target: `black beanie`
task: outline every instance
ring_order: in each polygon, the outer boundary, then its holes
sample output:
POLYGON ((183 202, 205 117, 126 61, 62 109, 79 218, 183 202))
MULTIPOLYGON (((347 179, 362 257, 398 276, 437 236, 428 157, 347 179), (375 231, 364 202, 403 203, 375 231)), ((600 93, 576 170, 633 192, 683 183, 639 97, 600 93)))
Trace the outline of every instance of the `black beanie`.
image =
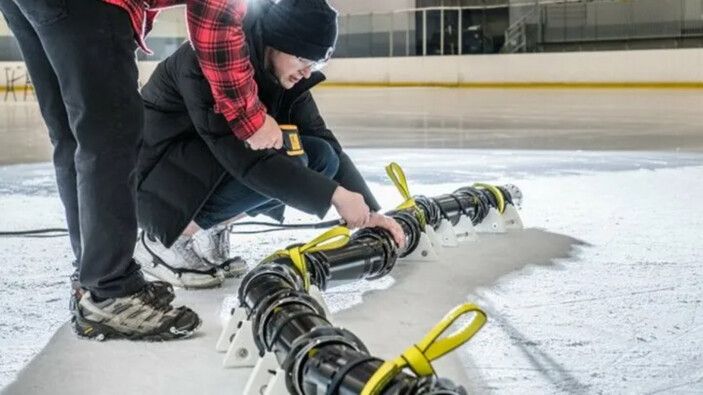
POLYGON ((262 17, 264 44, 286 53, 303 58, 315 61, 326 59, 331 55, 337 40, 337 12, 324 0, 282 0, 270 6, 267 13, 262 17))

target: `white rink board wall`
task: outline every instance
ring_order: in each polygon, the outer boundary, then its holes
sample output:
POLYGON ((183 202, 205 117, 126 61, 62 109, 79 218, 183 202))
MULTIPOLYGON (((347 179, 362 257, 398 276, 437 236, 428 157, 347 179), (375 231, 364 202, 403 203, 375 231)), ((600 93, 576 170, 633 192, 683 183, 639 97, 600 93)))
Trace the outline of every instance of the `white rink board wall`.
MULTIPOLYGON (((333 59, 324 71, 328 78, 327 83, 360 84, 445 84, 580 83, 632 84, 643 83, 688 83, 703 84, 703 49, 675 49, 671 50, 653 50, 520 54, 449 56, 373 58, 347 58, 333 59)), ((148 79, 158 62, 139 62, 140 80, 142 84, 148 79)), ((15 76, 19 75, 25 70, 23 62, 0 62, 1 69, 15 69, 15 76)), ((7 87, 7 73, 0 71, 0 86, 7 87)), ((21 81, 17 81, 14 85, 18 88, 21 81)))
POLYGON ((334 59, 325 70, 329 82, 344 83, 377 83, 381 84, 424 83, 449 84, 496 83, 636 83, 703 83, 703 49, 677 49, 673 50, 651 50, 520 54, 375 58, 334 59))
MULTIPOLYGON (((676 49, 672 50, 650 50, 517 54, 449 56, 361 58, 334 58, 324 70, 328 83, 347 83, 396 84, 411 83, 420 84, 525 83, 623 83, 627 84, 648 83, 703 83, 703 49, 676 49)), ((142 79, 146 80, 156 65, 142 62, 140 68, 142 79)))

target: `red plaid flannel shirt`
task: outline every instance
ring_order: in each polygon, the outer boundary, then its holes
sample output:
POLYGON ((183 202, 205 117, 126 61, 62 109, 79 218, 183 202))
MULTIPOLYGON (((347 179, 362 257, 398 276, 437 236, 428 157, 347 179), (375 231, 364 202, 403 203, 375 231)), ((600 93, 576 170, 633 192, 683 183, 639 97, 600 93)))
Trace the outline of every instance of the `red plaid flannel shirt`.
POLYGON ((248 139, 263 125, 266 113, 265 107, 259 102, 257 86, 253 78, 254 72, 249 60, 242 24, 247 8, 246 0, 102 0, 126 10, 130 16, 137 41, 142 49, 150 53, 144 42, 145 35, 150 31, 159 9, 185 4, 186 8, 189 37, 196 51, 202 71, 210 85, 216 105, 215 110, 224 115, 235 135, 242 140, 248 139))

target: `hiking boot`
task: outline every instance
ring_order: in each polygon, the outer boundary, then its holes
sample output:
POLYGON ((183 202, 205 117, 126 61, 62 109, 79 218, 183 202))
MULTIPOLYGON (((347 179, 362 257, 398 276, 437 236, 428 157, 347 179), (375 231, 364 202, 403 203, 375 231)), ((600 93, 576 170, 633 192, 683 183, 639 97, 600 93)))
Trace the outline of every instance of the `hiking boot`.
POLYGON ((245 273, 248 269, 246 261, 239 256, 230 257, 230 234, 229 227, 220 225, 206 230, 201 230, 194 235, 192 244, 194 252, 207 263, 222 270, 226 277, 238 277, 245 273))
POLYGON ((224 280, 224 274, 222 270, 206 263, 192 249, 192 238, 184 236, 179 237, 171 248, 167 248, 155 238, 142 232, 137 242, 134 255, 135 259, 142 267, 143 272, 151 276, 169 283, 175 286, 186 288, 209 288, 220 286, 224 280))
POLYGON ((95 340, 118 339, 157 341, 173 340, 190 337, 197 329, 201 325, 201 321, 196 313, 184 306, 176 308, 170 305, 164 305, 157 290, 153 283, 147 283, 141 291, 125 297, 109 298, 98 301, 89 291, 85 292, 77 303, 72 321, 74 329, 78 336, 95 340))
MULTIPOLYGON (((152 281, 150 284, 158 298, 159 303, 165 306, 171 304, 175 298, 174 290, 172 285, 164 281, 152 281)), ((69 309, 72 313, 75 311, 78 302, 86 291, 80 284, 78 271, 76 270, 70 275, 71 287, 71 293, 69 301, 69 309)))

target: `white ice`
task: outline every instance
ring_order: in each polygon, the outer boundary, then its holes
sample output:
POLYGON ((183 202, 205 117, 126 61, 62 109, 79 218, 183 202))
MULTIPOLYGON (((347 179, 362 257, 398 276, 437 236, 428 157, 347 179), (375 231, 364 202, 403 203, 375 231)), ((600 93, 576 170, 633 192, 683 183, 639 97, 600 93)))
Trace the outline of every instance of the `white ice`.
MULTIPOLYGON (((507 235, 485 236, 446 253, 436 267, 420 264, 400 264, 388 279, 332 289, 326 296, 334 312, 333 320, 356 332, 375 354, 388 359, 419 339, 451 306, 471 300, 488 310, 489 322, 473 340, 437 365, 438 374, 463 384, 474 393, 703 393, 703 287, 701 283, 703 250, 703 155, 688 153, 471 150, 387 150, 356 149, 350 151, 385 208, 390 209, 400 198, 385 177, 383 166, 392 160, 404 165, 413 193, 433 196, 478 181, 518 184, 525 197, 521 214, 528 229, 507 235)), ((76 340, 64 325, 47 347, 47 342, 68 318, 67 304, 71 254, 66 239, 0 239, 0 384, 9 393, 88 393, 101 383, 100 393, 125 393, 131 389, 175 393, 220 388, 222 392, 237 393, 243 386, 246 372, 218 368, 222 356, 213 350, 221 315, 237 286, 207 292, 179 293, 179 299, 197 306, 207 323, 202 336, 184 342, 137 345, 125 342, 94 343, 76 340), (112 367, 130 367, 130 372, 115 372, 112 367)), ((0 167, 0 230, 63 226, 63 216, 49 164, 0 167)), ((285 232, 268 237, 233 237, 233 248, 252 262, 293 241, 305 240, 318 232, 285 232)), ((314 220, 298 212, 289 213, 289 222, 314 220)))

